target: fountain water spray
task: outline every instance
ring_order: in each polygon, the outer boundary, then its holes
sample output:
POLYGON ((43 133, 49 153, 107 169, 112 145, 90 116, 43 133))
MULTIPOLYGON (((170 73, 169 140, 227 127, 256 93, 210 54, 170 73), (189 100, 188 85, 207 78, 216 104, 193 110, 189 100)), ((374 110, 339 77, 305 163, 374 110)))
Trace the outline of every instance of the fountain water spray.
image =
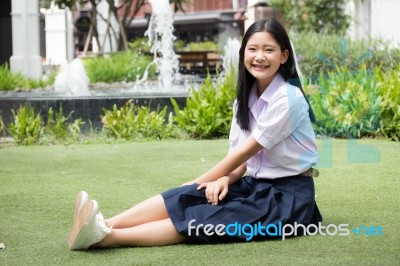
POLYGON ((54 89, 56 93, 60 93, 61 95, 70 96, 89 96, 90 94, 88 86, 89 84, 89 80, 82 62, 80 59, 77 58, 69 63, 61 66, 61 70, 56 77, 54 85, 54 89))
POLYGON ((224 47, 223 66, 224 71, 225 73, 229 73, 230 72, 232 68, 237 70, 238 65, 239 61, 239 52, 241 44, 240 41, 234 38, 228 38, 228 39, 224 47))
POLYGON ((169 0, 149 0, 152 7, 152 14, 149 23, 148 29, 145 33, 149 39, 149 44, 154 57, 153 63, 156 64, 159 74, 158 78, 160 87, 165 90, 169 89, 179 77, 179 64, 178 57, 175 53, 173 47, 173 42, 176 38, 173 34, 174 27, 173 26, 173 13, 170 5, 169 0))

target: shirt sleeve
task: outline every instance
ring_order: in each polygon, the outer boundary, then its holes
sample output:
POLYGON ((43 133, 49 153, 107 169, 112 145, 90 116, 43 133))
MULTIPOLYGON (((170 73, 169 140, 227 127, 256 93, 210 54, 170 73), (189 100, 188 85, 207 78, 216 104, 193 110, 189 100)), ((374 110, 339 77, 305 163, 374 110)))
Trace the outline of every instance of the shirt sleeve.
POLYGON ((237 101, 235 100, 233 104, 233 114, 230 132, 229 137, 229 153, 233 152, 237 147, 239 142, 240 134, 241 129, 237 122, 236 116, 237 110, 237 101))
POLYGON ((252 131, 252 133, 257 142, 267 149, 271 149, 272 148, 290 135, 308 114, 308 106, 302 94, 298 88, 286 84, 286 90, 282 89, 287 93, 279 93, 268 105, 266 109, 257 120, 256 126, 252 131))

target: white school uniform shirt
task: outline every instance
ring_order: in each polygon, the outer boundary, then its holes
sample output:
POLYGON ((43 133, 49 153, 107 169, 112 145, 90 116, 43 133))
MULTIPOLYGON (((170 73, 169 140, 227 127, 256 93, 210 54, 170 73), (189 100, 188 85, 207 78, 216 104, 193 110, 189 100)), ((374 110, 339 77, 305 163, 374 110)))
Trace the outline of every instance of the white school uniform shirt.
POLYGON ((236 115, 237 109, 237 101, 234 102, 233 109, 233 118, 230 132, 229 141, 230 147, 229 154, 244 144, 250 135, 253 135, 256 141, 264 147, 264 148, 246 162, 247 170, 248 175, 257 178, 263 178, 272 179, 289 176, 297 175, 304 172, 316 164, 318 160, 317 149, 315 141, 315 134, 309 116, 309 107, 300 89, 287 83, 279 73, 277 75, 258 99, 257 94, 257 87, 256 82, 252 87, 249 99, 249 111, 250 131, 243 131, 237 123, 236 115))

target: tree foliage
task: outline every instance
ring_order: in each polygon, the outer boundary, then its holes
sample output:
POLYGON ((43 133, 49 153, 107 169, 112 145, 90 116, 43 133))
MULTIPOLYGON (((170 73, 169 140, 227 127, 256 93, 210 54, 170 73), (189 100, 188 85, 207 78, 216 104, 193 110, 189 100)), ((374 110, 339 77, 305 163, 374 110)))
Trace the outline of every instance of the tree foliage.
POLYGON ((272 0, 271 5, 282 14, 285 21, 291 29, 298 32, 305 31, 321 33, 344 33, 349 26, 349 16, 345 14, 345 8, 346 0, 272 0))

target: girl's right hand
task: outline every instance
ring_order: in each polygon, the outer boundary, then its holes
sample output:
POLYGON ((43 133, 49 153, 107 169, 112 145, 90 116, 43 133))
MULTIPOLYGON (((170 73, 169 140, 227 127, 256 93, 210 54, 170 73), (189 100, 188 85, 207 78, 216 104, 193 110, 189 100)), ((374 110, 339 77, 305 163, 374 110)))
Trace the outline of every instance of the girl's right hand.
POLYGON ((205 196, 207 199, 208 203, 212 204, 213 205, 217 205, 219 201, 221 201, 224 199, 228 192, 229 182, 229 178, 226 176, 224 176, 215 181, 201 184, 197 187, 197 191, 198 190, 205 188, 205 196))

